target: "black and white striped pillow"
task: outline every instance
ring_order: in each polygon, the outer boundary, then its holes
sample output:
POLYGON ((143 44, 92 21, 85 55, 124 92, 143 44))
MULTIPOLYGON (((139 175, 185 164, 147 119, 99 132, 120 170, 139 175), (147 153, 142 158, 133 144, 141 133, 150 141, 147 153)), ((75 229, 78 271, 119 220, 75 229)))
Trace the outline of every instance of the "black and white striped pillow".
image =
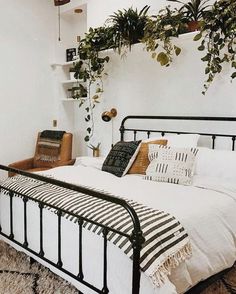
POLYGON ((197 148, 173 148, 166 146, 162 146, 150 144, 148 158, 149 156, 150 163, 146 171, 146 176, 144 176, 144 179, 148 180, 178 184, 187 185, 191 185, 193 173, 194 164, 195 160, 198 150, 197 148))

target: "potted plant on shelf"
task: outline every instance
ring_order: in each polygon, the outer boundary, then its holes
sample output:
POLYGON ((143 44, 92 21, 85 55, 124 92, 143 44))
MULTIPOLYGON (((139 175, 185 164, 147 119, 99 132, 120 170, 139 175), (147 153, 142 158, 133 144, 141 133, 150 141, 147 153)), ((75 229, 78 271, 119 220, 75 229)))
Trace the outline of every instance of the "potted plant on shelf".
POLYGON ((75 79, 74 74, 75 74, 75 70, 74 67, 70 67, 69 69, 70 79, 71 80, 75 79))
POLYGON ((69 94, 69 98, 78 99, 85 98, 83 99, 82 99, 83 103, 85 99, 86 97, 87 99, 87 91, 86 87, 85 87, 81 84, 77 85, 79 86, 73 86, 73 87, 68 89, 69 94))
POLYGON ((208 8, 212 5, 208 5, 206 4, 210 1, 208 0, 192 0, 186 3, 179 0, 166 0, 168 1, 175 2, 183 4, 183 6, 178 11, 183 12, 186 19, 185 21, 187 22, 188 28, 189 31, 192 32, 200 29, 201 23, 201 22, 208 11, 208 8))
POLYGON ((148 18, 147 13, 149 9, 148 4, 139 11, 136 9, 131 8, 122 10, 118 10, 118 11, 109 17, 108 22, 111 26, 113 31, 115 47, 118 48, 118 51, 120 54, 122 46, 131 48, 131 45, 140 42, 144 35, 144 29, 148 18))
POLYGON ((80 60, 85 60, 89 59, 94 52, 98 53, 100 51, 105 50, 110 48, 114 48, 115 45, 113 39, 114 32, 112 27, 103 26, 105 27, 91 28, 89 28, 89 30, 85 37, 81 42, 78 49, 80 60))

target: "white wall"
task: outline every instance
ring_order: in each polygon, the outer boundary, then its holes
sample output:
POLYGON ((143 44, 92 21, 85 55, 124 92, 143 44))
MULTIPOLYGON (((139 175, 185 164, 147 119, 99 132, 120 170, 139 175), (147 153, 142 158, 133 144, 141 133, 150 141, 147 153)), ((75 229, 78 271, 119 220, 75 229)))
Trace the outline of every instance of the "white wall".
MULTIPOLYGON (((84 140, 79 137, 79 133, 80 123, 78 126, 79 116, 78 118, 79 112, 79 101, 66 102, 62 102, 61 99, 66 98, 68 94, 67 89, 72 87, 72 84, 68 85, 62 85, 61 81, 69 79, 69 70, 70 66, 63 67, 55 67, 54 72, 56 82, 56 86, 55 93, 57 104, 57 113, 58 129, 65 130, 73 133, 73 156, 77 156, 80 149, 80 142, 84 140)), ((61 15, 61 40, 59 43, 57 39, 56 40, 55 62, 62 62, 66 62, 66 49, 71 48, 78 48, 78 43, 76 37, 79 36, 84 37, 84 34, 87 30, 87 12, 86 5, 82 5, 83 12, 80 14, 75 14, 73 9, 71 9, 70 13, 61 15)), ((70 9, 72 2, 74 6, 81 4, 81 1, 73 1, 68 4, 61 7, 61 11, 70 9)))
MULTIPOLYGON (((111 60, 108 66, 108 71, 109 75, 104 84, 104 94, 100 105, 95 110, 97 133, 97 140, 102 140, 102 150, 104 154, 110 148, 111 136, 111 124, 102 122, 100 116, 102 111, 115 107, 118 109, 118 115, 114 122, 115 140, 119 139, 118 129, 121 120, 125 115, 132 114, 173 115, 206 115, 213 116, 236 115, 236 101, 235 96, 236 82, 231 84, 227 68, 224 74, 217 78, 205 96, 201 94, 204 78, 204 64, 200 60, 202 53, 197 51, 197 43, 192 41, 192 35, 187 36, 189 37, 181 38, 177 42, 182 49, 181 55, 175 59, 173 63, 169 68, 161 67, 158 63, 153 60, 147 52, 143 50, 142 45, 135 45, 123 60, 117 55, 113 53, 109 53, 111 60)), ((147 4, 151 5, 151 11, 157 11, 166 4, 166 1, 154 1, 89 0, 87 16, 88 26, 98 26, 103 24, 107 17, 119 8, 127 8, 131 6, 140 8, 147 4)))
POLYGON ((21 159, 32 156, 34 148, 37 131, 51 127, 51 122, 55 114, 54 91, 54 83, 53 74, 50 65, 53 59, 54 54, 55 36, 55 23, 56 19, 55 10, 53 6, 53 1, 43 0, 13 0, 9 1, 0 1, 0 78, 0 136, 1 140, 0 155, 0 163, 5 164, 21 159))
MULTIPOLYGON (((146 4, 151 5, 150 13, 156 13, 167 1, 97 0, 89 0, 86 14, 70 17, 62 17, 62 42, 58 43, 57 38, 57 9, 53 5, 53 1, 43 0, 11 0, 0 4, 1 11, 0 24, 0 32, 1 52, 0 57, 1 67, 0 74, 1 80, 0 87, 1 93, 0 106, 1 110, 0 121, 0 133, 2 141, 0 152, 0 162, 7 163, 32 155, 34 148, 36 132, 46 128, 52 128, 52 119, 58 119, 58 128, 73 132, 75 141, 74 148, 74 155, 86 154, 88 150, 84 141, 86 125, 84 121, 84 108, 79 109, 78 103, 64 103, 60 101, 63 89, 59 82, 66 74, 57 70, 53 71, 50 65, 53 61, 63 62, 65 58, 65 48, 76 46, 75 37, 82 34, 86 29, 86 25, 96 27, 103 24, 110 14, 118 9, 127 8, 131 6, 141 8, 146 4)), ((114 120, 115 141, 119 139, 118 127, 122 118, 129 114, 149 114, 158 115, 162 114, 197 115, 235 115, 236 104, 234 95, 236 83, 231 84, 227 75, 222 75, 211 87, 206 96, 202 96, 201 92, 204 79, 204 64, 200 61, 201 53, 196 50, 197 44, 191 41, 191 36, 176 41, 183 49, 181 54, 174 62, 170 68, 163 68, 157 63, 151 59, 148 53, 144 51, 141 45, 135 45, 123 60, 116 54, 110 52, 111 61, 108 66, 109 76, 105 79, 104 86, 105 91, 100 104, 95 109, 96 134, 94 140, 102 141, 102 153, 108 152, 111 142, 111 134, 112 124, 101 122, 101 112, 116 106, 119 115, 114 120)), ((73 5, 82 4, 81 0, 73 0, 73 5)))
POLYGON ((140 0, 136 1, 132 0, 89 0, 88 3, 88 16, 87 14, 88 27, 97 27, 103 25, 106 19, 112 14, 119 9, 128 8, 132 6, 134 8, 142 9, 145 5, 149 5, 150 6, 149 13, 150 15, 159 11, 160 7, 162 7, 168 5, 168 2, 165 0, 161 0, 157 1, 153 0, 140 0))

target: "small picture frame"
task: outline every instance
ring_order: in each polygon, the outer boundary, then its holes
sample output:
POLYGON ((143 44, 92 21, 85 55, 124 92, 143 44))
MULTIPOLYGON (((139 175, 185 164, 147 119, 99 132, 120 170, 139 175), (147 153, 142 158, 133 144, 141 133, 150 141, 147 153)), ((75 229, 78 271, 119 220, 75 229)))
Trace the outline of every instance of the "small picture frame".
POLYGON ((68 62, 73 61, 73 60, 76 55, 76 48, 70 48, 66 49, 66 61, 68 62))

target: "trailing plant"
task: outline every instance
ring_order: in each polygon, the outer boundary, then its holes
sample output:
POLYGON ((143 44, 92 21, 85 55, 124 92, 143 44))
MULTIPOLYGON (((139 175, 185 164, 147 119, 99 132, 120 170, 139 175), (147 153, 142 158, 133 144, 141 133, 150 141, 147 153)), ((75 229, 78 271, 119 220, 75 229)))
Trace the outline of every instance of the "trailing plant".
POLYGON ((85 38, 81 40, 79 47, 79 55, 80 59, 84 60, 88 58, 92 52, 98 52, 107 49, 112 48, 115 46, 113 38, 114 38, 114 31, 112 27, 104 26, 103 27, 93 28, 89 28, 88 33, 85 34, 85 38))
POLYGON ((230 63, 233 70, 231 77, 233 80, 236 76, 236 7, 236 0, 220 0, 215 2, 212 8, 206 16, 200 33, 195 36, 194 40, 196 41, 201 40, 201 44, 197 49, 201 51, 206 51, 205 56, 201 60, 206 63, 205 73, 208 77, 204 85, 204 89, 202 93, 205 94, 211 84, 215 78, 222 71, 224 63, 230 63))
POLYGON ((93 135, 94 129, 93 109, 99 101, 100 96, 103 92, 103 83, 102 79, 105 74, 104 70, 105 68, 105 64, 109 62, 109 56, 101 57, 99 56, 99 52, 113 45, 111 38, 111 32, 110 28, 101 27, 96 29, 90 28, 85 37, 81 42, 79 48, 79 54, 80 60, 74 64, 73 68, 75 72, 74 76, 78 81, 82 80, 82 82, 87 83, 87 99, 81 99, 79 104, 80 108, 86 101, 86 115, 85 120, 89 125, 87 129, 87 133, 84 139, 87 143, 93 135))
POLYGON ((179 12, 177 9, 171 10, 169 6, 164 9, 160 10, 158 15, 150 17, 147 21, 145 28, 144 38, 141 40, 145 43, 147 51, 152 53, 152 58, 157 60, 162 66, 169 66, 172 61, 174 55, 178 56, 181 52, 181 48, 172 43, 171 37, 178 37, 178 35, 187 31, 187 26, 185 22, 183 22, 184 16, 183 12, 179 12))
POLYGON ((202 20, 208 11, 210 5, 205 5, 210 1, 208 0, 192 0, 186 3, 179 0, 166 0, 171 2, 180 3, 184 5, 179 9, 179 12, 183 12, 184 15, 187 21, 198 21, 202 20))
POLYGON ((114 47, 118 49, 120 55, 122 47, 128 47, 130 50, 132 45, 139 42, 144 36, 144 30, 146 23, 148 19, 147 13, 150 7, 150 6, 146 5, 139 11, 136 9, 131 8, 122 10, 118 10, 118 11, 109 17, 108 22, 112 29, 113 33, 114 47))
POLYGON ((236 49, 236 43, 235 39, 236 31, 236 0, 219 0, 209 9, 208 0, 192 0, 186 3, 179 0, 170 0, 168 1, 184 4, 180 9, 172 9, 168 6, 158 12, 158 14, 151 17, 147 15, 150 6, 145 6, 140 11, 132 8, 120 10, 109 17, 105 26, 97 28, 90 28, 84 39, 81 42, 79 48, 79 61, 75 63, 72 69, 74 76, 78 81, 78 88, 75 89, 75 98, 80 100, 80 106, 85 105, 86 115, 85 120, 88 124, 85 141, 89 141, 93 135, 94 127, 93 110, 103 92, 103 78, 106 74, 105 69, 105 65, 110 61, 108 56, 101 57, 100 52, 106 49, 118 49, 118 53, 121 53, 122 48, 127 48, 131 49, 132 45, 140 41, 144 43, 147 51, 151 53, 152 58, 156 60, 163 66, 169 66, 172 61, 174 56, 178 56, 181 52, 181 48, 173 43, 173 37, 179 37, 180 34, 188 32, 188 21, 202 21, 200 33, 195 36, 194 40, 201 40, 201 45, 197 48, 201 51, 206 51, 206 55, 201 59, 207 64, 205 71, 208 77, 204 85, 203 95, 217 74, 221 72, 224 63, 230 63, 234 71, 231 76, 233 80, 236 76, 236 63, 235 59, 236 49), (87 88, 82 84, 87 83, 87 88), (86 92, 87 98, 84 97, 86 92))

